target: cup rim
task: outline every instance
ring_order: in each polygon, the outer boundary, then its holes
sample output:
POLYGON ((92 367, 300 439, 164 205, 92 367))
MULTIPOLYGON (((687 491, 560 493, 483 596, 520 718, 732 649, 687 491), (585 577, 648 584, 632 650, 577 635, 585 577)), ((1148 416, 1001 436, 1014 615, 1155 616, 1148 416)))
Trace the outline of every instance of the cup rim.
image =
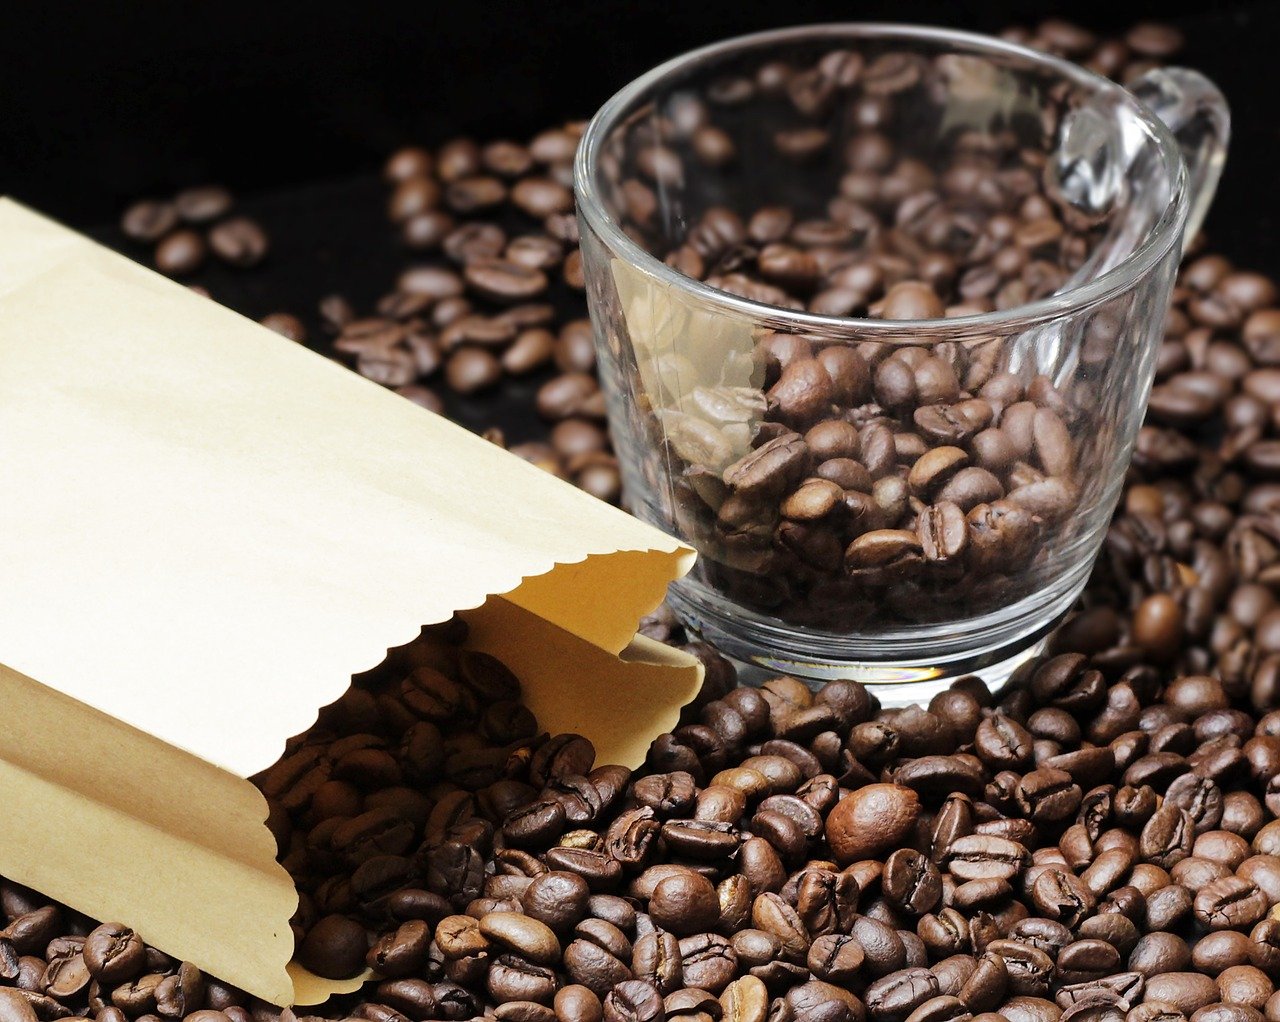
POLYGON ((686 52, 657 65, 616 92, 593 116, 583 135, 574 160, 574 184, 579 218, 612 249, 643 273, 700 301, 794 332, 833 333, 852 332, 887 342, 920 343, 921 335, 937 340, 1007 334, 1071 315, 1110 300, 1131 287, 1170 251, 1188 215, 1187 169, 1181 150, 1167 126, 1130 92, 1109 79, 1067 60, 992 36, 941 27, 882 22, 832 22, 770 30, 737 36, 686 52), (898 320, 833 316, 794 310, 741 297, 679 272, 641 247, 623 231, 601 202, 594 180, 603 139, 630 107, 667 77, 713 59, 766 45, 825 38, 893 39, 950 43, 967 51, 1015 57, 1035 64, 1097 94, 1110 94, 1130 106, 1157 143, 1174 188, 1174 196, 1141 243, 1119 263, 1097 277, 1062 292, 1003 310, 949 318, 898 320))

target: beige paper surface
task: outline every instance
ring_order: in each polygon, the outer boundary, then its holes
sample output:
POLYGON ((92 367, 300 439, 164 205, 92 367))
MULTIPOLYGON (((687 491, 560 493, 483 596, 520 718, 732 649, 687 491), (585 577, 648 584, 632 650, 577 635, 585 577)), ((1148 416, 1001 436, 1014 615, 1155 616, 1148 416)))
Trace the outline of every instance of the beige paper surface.
POLYGON ((18 794, 0 835, 0 870, 97 917, 123 920, 160 947, 275 1003, 317 998, 344 985, 286 977, 293 885, 270 855, 263 798, 243 779, 266 767, 357 674, 453 611, 475 608, 476 643, 510 656, 544 727, 577 729, 595 741, 601 762, 638 763, 652 735, 671 725, 701 679, 693 659, 632 636, 637 619, 660 601, 667 583, 688 570, 694 554, 675 541, 352 373, 8 200, 0 200, 0 699, 7 710, 0 768, 18 794))

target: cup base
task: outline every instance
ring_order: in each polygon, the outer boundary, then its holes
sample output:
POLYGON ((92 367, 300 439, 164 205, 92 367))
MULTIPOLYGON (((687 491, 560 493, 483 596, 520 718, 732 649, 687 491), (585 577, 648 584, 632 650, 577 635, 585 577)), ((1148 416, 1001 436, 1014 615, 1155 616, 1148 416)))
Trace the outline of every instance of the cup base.
POLYGON ((941 629, 928 636, 914 634, 908 642, 901 636, 840 636, 793 627, 752 614, 746 614, 695 584, 678 583, 669 590, 668 602, 688 630, 735 662, 741 683, 755 686, 776 675, 790 675, 816 689, 832 679, 855 680, 867 686, 885 706, 923 705, 959 678, 977 674, 994 693, 1003 688, 1017 669, 1041 653, 1052 630, 1063 620, 1083 587, 1085 570, 1056 588, 1015 604, 988 621, 976 620, 941 629))
MULTIPOLYGON (((886 680, 887 669, 879 665, 851 664, 802 664, 779 658, 759 658, 754 661, 741 660, 724 649, 720 651, 736 666, 739 684, 757 688, 771 678, 783 674, 797 678, 816 690, 829 680, 844 679, 861 682, 877 697, 883 707, 896 708, 911 705, 926 706, 935 695, 946 690, 959 678, 978 673, 994 695, 1003 692, 1019 668, 1042 654, 1048 643, 1047 633, 1028 646, 997 662, 988 663, 975 670, 963 671, 936 667, 931 670, 942 672, 925 675, 928 669, 910 668, 922 672, 920 677, 902 678, 907 669, 897 668, 893 677, 886 680)), ((715 645, 713 638, 699 633, 701 639, 715 645)))

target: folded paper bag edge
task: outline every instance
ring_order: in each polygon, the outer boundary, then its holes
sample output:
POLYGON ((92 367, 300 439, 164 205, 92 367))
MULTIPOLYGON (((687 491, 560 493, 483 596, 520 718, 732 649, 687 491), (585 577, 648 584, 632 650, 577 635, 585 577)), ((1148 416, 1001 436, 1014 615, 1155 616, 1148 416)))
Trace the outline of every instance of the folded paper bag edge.
MULTIPOLYGON (((243 808, 246 797, 253 804, 247 824, 242 811, 234 814, 234 821, 217 826, 201 826, 201 820, 183 820, 187 826, 175 826, 175 818, 165 813, 138 812, 139 807, 175 810, 177 802, 162 806, 138 797, 138 791, 120 783, 120 778, 104 778, 91 795, 84 790, 88 777, 77 770, 78 783, 70 783, 71 772, 51 783, 74 796, 63 800, 68 807, 75 807, 75 795, 88 798, 109 811, 90 813, 90 821, 96 825, 115 814, 120 821, 138 825, 155 840, 171 847, 161 861, 171 862, 175 856, 192 861, 206 875, 216 862, 207 855, 194 853, 206 851, 242 868, 244 878, 264 873, 267 890, 289 900, 288 914, 274 913, 277 930, 269 940, 274 944, 276 933, 290 933, 287 922, 296 907, 297 897, 293 881, 276 859, 274 848, 259 848, 256 855, 248 854, 246 849, 271 837, 266 827, 267 801, 256 786, 244 778, 82 702, 0 665, 0 696, 8 695, 11 705, 6 717, 12 724, 20 720, 19 707, 29 711, 43 702, 31 698, 32 691, 41 691, 64 710, 74 709, 72 716, 90 721, 96 728, 110 727, 115 742, 123 744, 125 735, 149 747, 150 756, 168 750, 166 769, 150 772, 151 778, 179 779, 181 788, 193 771, 202 778, 196 786, 207 793, 219 774, 231 779, 233 787, 215 784, 220 793, 214 811, 232 798, 243 808), (15 691, 13 683, 15 676, 27 683, 15 691), (221 838, 211 845, 201 835, 221 838)), ((207 956, 207 937, 211 930, 226 936, 226 926, 205 924, 194 942, 181 936, 187 927, 151 922, 136 927, 146 940, 272 1003, 315 1004, 334 994, 351 992, 370 976, 367 972, 352 980, 331 980, 313 975, 291 959, 292 937, 288 941, 290 959, 279 964, 279 986, 254 969, 255 975, 247 976, 235 965, 222 965, 221 947, 214 959, 207 956)), ((14 879, 47 893, 95 918, 119 920, 135 926, 136 905, 146 906, 160 891, 149 889, 128 901, 120 900, 109 882, 100 882, 87 889, 80 886, 85 875, 70 862, 49 858, 32 850, 21 857, 27 868, 15 871, 14 879)), ((633 632, 633 642, 623 649, 599 648, 619 661, 622 670, 627 662, 696 671, 697 680, 687 694, 692 697, 701 681, 701 665, 688 653, 650 641, 633 632)), ((0 873, 13 861, 11 838, 14 834, 32 835, 16 826, 11 806, 10 826, 0 831, 0 848, 6 853, 0 873)), ((83 845, 93 844, 109 863, 112 843, 85 823, 81 812, 83 845)), ((673 578, 688 568, 692 560, 677 549, 664 561, 672 566, 673 578)), ((477 611, 495 599, 510 598, 509 593, 485 595, 473 608, 457 607, 457 612, 477 611)), ((0 743, 0 772, 21 758, 0 743)), ((612 554, 588 554, 577 564, 592 561, 605 562, 617 556, 640 551, 619 551, 612 554)), ((147 874, 152 884, 160 880, 162 889, 172 876, 165 869, 151 869, 147 874)), ((29 728, 11 726, 5 733, 13 737, 40 731, 35 720, 29 728)), ((685 700, 660 712, 673 722, 685 700)), ((608 762, 628 758, 628 766, 639 765, 634 758, 611 755, 601 743, 608 762)), ((262 883, 236 885, 244 892, 262 893, 262 883)), ((249 910, 238 916, 268 922, 263 913, 249 910)), ((319 703, 308 709, 312 724, 326 703, 319 703)), ((184 914, 199 915, 198 907, 184 904, 184 914)), ((22 759, 30 756, 33 750, 24 738, 22 759)), ((253 957, 268 958, 261 946, 255 948, 253 957)), ((558 562, 540 576, 553 573, 563 565, 558 562)), ((179 793, 170 787, 163 793, 179 799, 179 793)), ((421 631, 419 624, 405 640, 409 641, 421 631)), ((137 836, 130 834, 129 847, 136 848, 137 836)), ((597 645, 571 632, 572 638, 597 645)), ((172 888, 164 900, 171 901, 175 896, 172 888)), ((79 731, 82 737, 93 733, 92 729, 79 731)), ((42 848, 55 840, 50 833, 42 848)), ((348 674, 342 691, 351 686, 348 674)), ((562 628, 558 623, 548 620, 550 627, 562 628)), ((50 768, 38 773, 55 773, 50 768)))
POLYGON ((292 954, 293 940, 288 923, 299 900, 292 879, 275 858, 275 843, 265 824, 268 803, 260 791, 247 781, 0 664, 0 774, 6 778, 6 826, 0 829, 1 872, 99 920, 124 922, 153 944, 273 1003, 286 1003, 293 994, 284 966, 292 954), (199 804, 192 802, 191 791, 201 792, 199 804), (201 921, 199 926, 184 925, 192 917, 201 921))
MULTIPOLYGON (((12 296, 23 282, 44 284, 43 277, 56 278, 60 260, 74 261, 86 251, 91 265, 108 268, 111 286, 137 288, 136 301, 163 301, 168 306, 177 305, 211 321, 218 316, 218 327, 244 337, 246 329, 253 331, 252 343, 269 356, 273 352, 291 359, 305 357, 312 376, 323 375, 325 385, 339 386, 358 384, 367 396, 374 396, 384 411, 390 412, 393 400, 396 415, 428 416, 425 412, 410 407, 374 385, 357 377, 316 354, 303 351, 250 321, 189 293, 184 288, 39 217, 6 200, 0 206, 0 219, 12 223, 15 216, 43 240, 43 264, 31 266, 14 257, 23 246, 10 245, 0 253, 0 295, 12 296), (39 272, 10 274, 5 272, 15 267, 39 272)), ((576 558, 525 561, 522 567, 538 569, 501 578, 490 575, 485 586, 488 591, 465 595, 449 602, 459 604, 448 609, 448 613, 464 609, 469 600, 480 606, 509 582, 514 583, 505 592, 518 595, 528 582, 533 582, 530 590, 541 589, 541 598, 554 593, 556 574, 578 578, 610 574, 607 564, 611 558, 648 552, 651 556, 641 559, 648 567, 648 577, 640 580, 632 573, 626 573, 630 586, 614 604, 625 608, 625 614, 630 616, 630 628, 617 620, 605 622, 605 628, 594 617, 587 627, 580 628, 584 635, 616 654, 620 652, 641 613, 659 604, 666 583, 687 571, 694 554, 675 540, 625 515, 617 509, 593 502, 580 492, 537 474, 537 470, 513 459, 511 465, 514 471, 524 471, 543 485, 562 485, 566 499, 558 504, 562 510, 590 506, 611 521, 610 528, 602 531, 606 543, 624 534, 627 542, 582 550, 576 558)), ((441 619, 442 608, 438 603, 430 613, 405 617, 401 610, 395 620, 411 620, 412 624, 402 628, 388 629, 385 618, 377 623, 379 639, 368 663, 348 664, 335 656, 310 676, 317 677, 331 671, 334 662, 355 671, 380 661, 386 652, 383 639, 393 646, 404 631, 403 642, 411 639, 423 625, 441 619)), ((328 691, 333 686, 313 687, 299 717, 290 717, 288 725, 278 723, 279 745, 260 766, 266 766, 277 759, 286 739, 303 730, 313 721, 320 707, 330 702, 350 685, 350 673, 343 673, 333 684, 338 687, 329 698, 328 691)), ((432 418, 436 433, 453 435, 460 443, 483 444, 473 449, 493 458, 494 449, 452 424, 432 418)), ((280 1004, 289 998, 280 996, 284 985, 277 986, 276 977, 237 983, 280 1004)), ((153 739, 167 745, 175 753, 221 770, 224 765, 172 741, 152 735, 153 739)), ((270 837, 264 826, 265 804, 256 789, 245 783, 254 798, 252 824, 258 837, 270 837)), ((283 876, 286 882, 277 887, 287 887, 286 898, 297 900, 293 886, 276 862, 273 850, 264 875, 278 874, 276 880, 283 876)), ((234 983, 239 979, 235 967, 214 966, 210 971, 234 983)), ((576 604, 571 600, 564 601, 564 606, 578 611, 591 605, 585 586, 576 604)), ((52 691, 61 691, 54 678, 35 671, 36 684, 52 685, 52 691)), ((185 956, 196 962, 209 959, 197 949, 185 956)), ((226 770, 228 777, 242 776, 254 770, 226 770)), ((63 899, 72 905, 80 898, 73 892, 63 899)), ((73 302, 78 296, 63 292, 62 301, 73 302)), ((24 663, 9 664, 12 669, 22 672, 24 663)), ((94 708, 90 699, 80 703, 87 710, 94 708)), ((343 981, 333 981, 335 991, 345 986, 343 981)), ((107 913, 93 908, 91 914, 100 916, 107 913)), ((112 717, 109 707, 97 708, 112 717)), ((554 616, 555 600, 547 612, 554 616)), ((56 881, 51 880, 40 886, 48 887, 56 881)), ((74 698, 74 693, 65 693, 65 698, 74 698)), ((129 902, 118 902, 128 909, 129 902)), ((556 621, 571 626, 573 622, 556 621)), ((148 734, 144 727, 139 733, 148 734)), ((229 859, 239 861, 232 854, 229 859)))
MULTIPOLYGON (((279 678, 294 672, 293 686, 312 685, 312 679, 336 661, 357 671, 375 665, 385 654, 386 645, 409 640, 415 629, 452 611, 480 605, 487 596, 497 593, 514 593, 517 602, 536 591, 543 602, 533 609, 564 627, 616 652, 629 642, 639 615, 659 604, 666 583, 688 570, 694 553, 673 538, 542 473, 536 469, 452 424, 412 405, 313 352, 309 352, 240 316, 194 295, 186 289, 47 220, 7 199, 0 203, 0 224, 8 229, 3 233, 33 240, 36 248, 43 248, 45 264, 78 264, 81 257, 110 280, 89 282, 94 286, 110 286, 109 294, 143 288, 134 298, 144 308, 160 300, 192 319, 215 321, 214 337, 221 337, 219 330, 234 335, 237 345, 253 347, 254 359, 247 368, 239 361, 240 372, 258 368, 257 358, 277 364, 266 368, 292 367, 299 359, 299 371, 325 388, 327 397, 341 397, 349 389, 359 388, 358 398, 374 405, 379 423, 406 430, 423 441, 447 451, 452 443, 468 445, 458 456, 491 463, 501 458, 505 469, 528 476, 522 483, 556 498, 543 508, 545 512, 554 507, 559 515, 587 514, 596 524, 586 532, 591 539, 579 542, 575 551, 569 526, 560 524, 566 519, 542 516, 533 527, 563 534, 560 538, 531 544, 523 560, 515 559, 516 571, 503 571, 491 559, 477 584, 455 583, 447 606, 432 600, 432 615, 419 612, 406 615, 400 603, 388 610, 403 623, 390 637, 391 643, 377 642, 359 657, 322 659, 317 649, 317 663, 295 667, 263 658, 279 678), (624 609, 632 599, 645 605, 633 615, 626 612, 605 613, 606 602, 594 599, 583 585, 577 599, 559 581, 561 576, 599 573, 588 561, 592 554, 614 554, 626 550, 655 552, 652 556, 661 559, 674 557, 674 564, 663 566, 661 583, 653 574, 641 581, 625 573, 631 589, 615 602, 624 609), (642 593, 634 591, 638 581, 651 590, 642 593), (583 614, 582 622, 571 620, 568 614, 583 614), (577 556, 558 556, 568 551, 577 556)), ((92 673, 112 679, 103 669, 102 648, 95 648, 95 642, 85 642, 79 652, 66 649, 50 654, 50 643, 40 636, 62 631, 64 624, 45 615, 38 617, 33 628, 32 618, 12 622, 7 635, 5 622, 0 619, 0 655, 16 669, 152 733, 161 734, 165 739, 237 774, 252 775, 276 760, 286 738, 303 730, 310 722, 308 711, 286 706, 275 707, 285 720, 269 735, 260 735, 255 724, 238 741, 239 747, 258 743, 257 748, 240 748, 219 740, 207 742, 208 726, 187 727, 185 731, 166 731, 162 704, 155 698, 137 699, 127 706, 119 701, 119 692, 103 698, 101 688, 78 681, 92 673)), ((49 527, 29 529, 24 537, 20 511, 11 508, 9 514, 0 506, 0 553, 4 552, 6 534, 20 570, 24 567, 34 575, 47 574, 31 552, 53 541, 49 527)), ((329 634, 328 621, 323 622, 321 647, 328 646, 328 651, 343 643, 348 649, 360 642, 359 631, 375 615, 367 615, 362 622, 350 616, 342 623, 347 632, 343 640, 329 634)), ((173 560, 161 570, 167 572, 165 596, 171 598, 175 589, 188 589, 204 581, 182 567, 173 568, 173 560)), ((0 235, 0 286, 22 277, 22 272, 12 273, 15 263, 12 246, 5 246, 0 235)), ((99 625, 94 637, 98 647, 105 643, 120 646, 119 638, 137 631, 126 627, 107 628, 99 625)), ((75 491, 65 487, 53 491, 47 505, 60 509, 79 507, 75 491)), ((333 700, 348 683, 344 676, 318 694, 311 688, 309 701, 323 705, 333 700)), ((131 665, 140 659, 136 656, 117 667, 114 683, 117 690, 137 680, 131 665)), ((101 616, 106 600, 90 600, 87 595, 78 620, 90 623, 101 616)), ((98 417, 72 431, 62 449, 77 448, 75 441, 101 421, 98 417)), ((69 281, 84 285, 83 279, 67 277, 55 294, 64 306, 73 305, 76 295, 66 293, 69 281)), ((151 585, 150 567, 133 575, 134 591, 143 594, 151 585)), ((52 389, 59 401, 70 397, 72 409, 78 409, 79 392, 65 393, 54 382, 52 389)), ((212 630, 191 632, 197 642, 216 642, 212 630)), ((388 511, 389 519, 400 525, 415 519, 395 511, 388 511)), ((226 722, 227 717, 195 715, 191 720, 226 722)), ((52 487, 43 474, 36 477, 36 489, 52 487)), ((147 353, 160 356, 177 338, 165 337, 166 348, 147 353)), ((99 417, 111 407, 94 405, 92 411, 99 417)), ((84 574, 79 561, 73 561, 75 578, 84 574)), ((99 542, 92 550, 94 558, 109 543, 99 542)), ((379 631, 386 632, 386 617, 377 620, 379 631)), ((136 570, 140 559, 134 557, 131 565, 115 565, 136 570)), ((258 636, 259 645, 265 646, 274 639, 258 636)), ((145 415, 137 421, 146 427, 153 424, 145 415)), ((11 389, 9 395, 21 404, 22 396, 11 389)), ((170 509, 182 513, 188 509, 182 504, 170 509)), ((0 324, 0 356, 5 352, 0 324)), ((386 475, 385 471, 373 477, 381 483, 386 475)), ((9 357, 22 358, 12 352, 17 346, 11 344, 9 357)), ((206 700, 203 709, 217 709, 209 705, 215 700, 206 700)), ((3 375, 0 371, 0 392, 4 392, 3 375)), ((646 571, 659 571, 651 561, 646 571)), ((70 329, 77 329, 77 321, 72 317, 70 329)), ((15 378, 11 388, 25 382, 15 378)), ((0 452, 4 451, 4 440, 0 436, 0 452)), ((20 431, 22 423, 9 423, 20 431)), ((139 397, 146 398, 145 389, 140 389, 139 397)), ((64 519, 64 525, 73 525, 75 521, 64 519)), ((185 560, 186 547, 182 551, 180 563, 185 560)), ((39 521, 49 521, 48 516, 40 516, 39 521)), ((69 578, 63 592, 72 586, 69 578)), ((201 454, 184 450, 183 455, 201 454)), ((48 297, 47 286, 40 293, 48 297)), ((0 594, 6 589, 0 580, 0 594)), ((201 620, 217 620, 216 615, 201 620)), ((64 614, 75 614, 70 607, 64 614)), ((128 357, 127 349, 119 357, 128 357)), ((133 435, 125 433, 125 442, 133 435)))

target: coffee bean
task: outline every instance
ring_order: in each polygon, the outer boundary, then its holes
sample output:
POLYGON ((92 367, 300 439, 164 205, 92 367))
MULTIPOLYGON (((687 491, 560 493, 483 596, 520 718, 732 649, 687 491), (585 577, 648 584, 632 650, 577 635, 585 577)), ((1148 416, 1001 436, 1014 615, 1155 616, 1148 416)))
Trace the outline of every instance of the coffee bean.
POLYGON ((480 348, 468 346, 461 348, 448 358, 445 364, 445 380, 451 389, 461 394, 472 394, 484 390, 497 384, 501 378, 502 370, 501 363, 489 352, 480 348))
POLYGON ((670 992, 681 986, 682 974, 682 962, 678 939, 672 934, 656 930, 638 937, 634 945, 631 967, 636 977, 654 986, 660 992, 670 992))
POLYGON ((479 919, 479 931, 492 943, 535 964, 554 965, 561 955, 560 944, 551 928, 531 917, 514 912, 490 912, 479 919))
POLYGON ((729 984, 720 995, 719 1002, 722 1022, 765 1022, 769 1009, 769 995, 764 983, 756 977, 748 975, 740 977, 729 984))
POLYGON ((1170 1005, 1188 1017, 1198 1009, 1218 1000, 1217 986, 1212 979, 1197 973, 1178 971, 1165 973, 1147 978, 1144 1002, 1156 1001, 1170 1005))
POLYGON ((1262 918, 1269 908, 1269 901, 1256 885, 1238 876, 1227 876, 1208 882, 1196 893, 1193 906, 1197 920, 1209 930, 1232 929, 1244 930, 1249 929, 1262 918))
POLYGON ((228 214, 234 201, 229 191, 221 186, 209 185, 185 189, 175 196, 174 205, 179 216, 189 223, 207 223, 228 214))
POLYGON ((230 265, 241 268, 257 266, 267 254, 269 244, 267 235, 255 221, 247 217, 240 216, 225 220, 213 227, 209 234, 209 246, 215 255, 230 265))
POLYGON ((603 1005, 598 995, 581 985, 571 984, 560 989, 555 995, 554 1006, 555 1015, 558 1022, 601 1022, 603 1015, 603 1005))
POLYGON ((886 860, 881 880, 882 889, 886 899, 899 908, 917 915, 931 911, 942 896, 942 878, 937 866, 921 853, 910 849, 899 849, 886 860))
POLYGON ((1194 825, 1186 811, 1172 803, 1165 803, 1150 819, 1143 828, 1140 838, 1140 851, 1145 860, 1168 869, 1189 855, 1194 837, 1194 825))
POLYGON ((299 961, 309 970, 322 977, 333 979, 345 979, 356 975, 364 968, 368 942, 365 928, 355 920, 339 915, 329 915, 320 920, 308 930, 306 937, 298 949, 299 961))
POLYGON ((949 844, 944 854, 944 862, 952 875, 962 880, 1010 879, 1026 865, 1028 858, 1027 850, 1019 842, 996 836, 976 834, 958 837, 949 844))
POLYGON ((146 959, 146 946, 134 931, 117 923, 107 923, 94 928, 85 939, 83 954, 85 964, 90 974, 104 986, 113 986, 133 978, 144 968, 146 959))
POLYGON ((467 263, 463 271, 466 284, 483 297, 502 302, 526 301, 541 294, 547 287, 547 276, 539 269, 518 263, 494 259, 476 259, 467 263))
POLYGON ((155 265, 160 272, 170 276, 186 276, 196 272, 204 262, 206 251, 205 241, 198 232, 188 229, 180 229, 165 236, 156 247, 155 256, 155 265))
POLYGON ((875 981, 868 986, 865 995, 867 1011, 873 1019, 898 1020, 904 1020, 921 1005, 938 994, 938 979, 932 972, 923 968, 908 968, 894 972, 875 981))
POLYGON ((409 976, 419 971, 426 965, 431 939, 431 933, 428 924, 420 920, 413 920, 401 924, 395 932, 384 935, 370 950, 367 957, 367 964, 382 976, 392 978, 409 976))
POLYGON ((123 233, 131 240, 144 243, 155 243, 176 227, 178 222, 178 213, 175 205, 170 202, 155 200, 144 200, 131 205, 123 214, 120 225, 123 233))
POLYGON ((902 840, 915 825, 920 811, 919 797, 911 789, 892 784, 872 784, 854 791, 837 803, 827 819, 826 836, 838 861, 846 864, 856 860, 870 857, 902 840))
POLYGON ((663 1022, 665 1011, 660 993, 652 984, 641 980, 629 980, 618 984, 603 1000, 603 1017, 606 1022, 663 1022))
POLYGON ((968 542, 968 525, 964 512, 957 504, 947 500, 942 500, 927 509, 917 520, 917 532, 924 557, 928 562, 941 563, 953 561, 963 554, 968 542))
POLYGON ((549 969, 529 962, 515 955, 502 954, 495 959, 489 969, 486 986, 490 996, 499 1001, 531 1001, 542 1004, 548 1004, 552 1001, 558 985, 555 973, 549 969))
POLYGON ((719 918, 720 908, 715 889, 708 879, 692 871, 683 871, 667 877, 658 883, 649 899, 649 912, 656 924, 678 936, 682 936, 713 928, 719 918))

